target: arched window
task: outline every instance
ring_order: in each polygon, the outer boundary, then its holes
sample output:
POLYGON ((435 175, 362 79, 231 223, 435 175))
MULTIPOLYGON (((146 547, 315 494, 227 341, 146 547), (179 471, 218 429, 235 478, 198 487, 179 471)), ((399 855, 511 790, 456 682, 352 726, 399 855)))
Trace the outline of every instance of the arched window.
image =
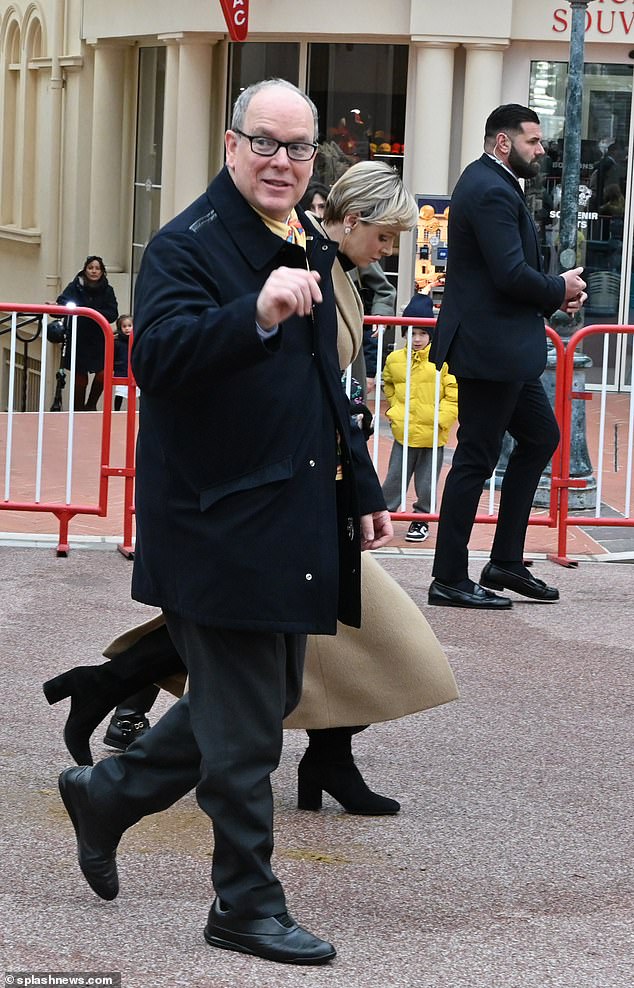
POLYGON ((20 225, 24 230, 38 226, 36 219, 38 212, 38 184, 36 180, 38 159, 38 110, 40 78, 35 61, 42 56, 42 31, 39 19, 32 17, 25 30, 24 67, 22 82, 24 88, 21 185, 20 208, 20 225))
POLYGON ((2 70, 0 92, 2 111, 0 122, 0 223, 5 226, 17 223, 16 194, 17 177, 19 170, 17 140, 20 75, 20 30, 16 19, 11 19, 7 22, 1 52, 1 64, 2 70))
POLYGON ((37 225, 38 203, 37 181, 38 113, 40 85, 38 70, 43 64, 43 36, 41 19, 36 7, 31 5, 20 24, 16 13, 10 11, 0 42, 0 227, 12 228, 11 235, 33 230, 37 225))

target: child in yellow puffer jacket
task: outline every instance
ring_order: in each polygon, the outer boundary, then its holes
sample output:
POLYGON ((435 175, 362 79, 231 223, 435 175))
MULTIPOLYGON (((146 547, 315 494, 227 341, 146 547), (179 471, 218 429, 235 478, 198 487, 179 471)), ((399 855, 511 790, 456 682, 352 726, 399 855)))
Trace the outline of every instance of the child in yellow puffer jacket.
MULTIPOLYGON (((413 476, 416 495, 412 510, 425 514, 430 512, 433 456, 436 367, 429 360, 429 347, 433 331, 431 327, 412 327, 411 377, 409 400, 408 447, 406 487, 413 476)), ((397 511, 401 503, 403 448, 405 433, 407 368, 408 350, 406 346, 389 354, 383 372, 383 387, 388 403, 387 416, 390 421, 394 440, 390 456, 387 475, 382 487, 388 510, 397 511)), ((443 454, 450 430, 458 415, 458 390, 456 380, 444 363, 440 373, 436 474, 437 482, 443 463, 443 454)), ((433 318, 433 308, 430 296, 416 293, 403 311, 403 317, 433 318)), ((422 542, 428 537, 428 524, 423 521, 412 521, 404 539, 411 542, 422 542)), ((402 326, 402 335, 407 336, 408 326, 402 326)))

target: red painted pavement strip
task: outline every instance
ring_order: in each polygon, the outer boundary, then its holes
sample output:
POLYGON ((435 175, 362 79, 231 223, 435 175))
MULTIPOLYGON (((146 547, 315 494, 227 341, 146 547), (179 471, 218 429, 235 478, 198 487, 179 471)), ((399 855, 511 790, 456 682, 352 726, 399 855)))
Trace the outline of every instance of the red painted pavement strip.
MULTIPOLYGON (((630 397, 625 394, 608 394, 607 405, 602 501, 617 510, 623 510, 625 454, 630 397), (615 427, 621 439, 615 462, 615 427)), ((101 433, 101 413, 80 413, 75 416, 75 427, 72 497, 73 502, 97 503, 99 455, 101 433)), ((45 454, 43 462, 42 500, 53 498, 63 501, 66 484, 66 455, 68 416, 63 412, 45 414, 45 454)), ((14 451, 12 467, 11 499, 33 499, 35 490, 35 452, 37 433, 37 415, 24 413, 14 417, 14 451)), ((122 477, 109 480, 108 516, 78 515, 70 522, 69 539, 87 536, 118 538, 122 536, 124 483, 122 477)), ((0 533, 57 535, 57 520, 49 513, 2 511, 0 515, 0 533)), ((526 543, 526 555, 554 553, 557 549, 557 530, 543 526, 529 525, 526 543)), ((568 551, 571 556, 592 556, 608 552, 603 546, 579 527, 571 526, 568 537, 568 551)), ((392 548, 428 553, 434 550, 436 523, 431 521, 429 537, 422 546, 404 540, 410 522, 396 522, 392 548)), ((598 393, 586 406, 588 447, 592 463, 597 464, 600 400, 598 393)), ((113 414, 113 429, 110 460, 112 466, 124 466, 125 413, 113 414)), ((385 420, 383 402, 379 444, 379 475, 385 477, 391 444, 391 435, 385 420)), ((470 544, 471 551, 487 553, 493 536, 493 524, 475 525, 470 544)), ((6 413, 0 416, 0 462, 3 466, 7 419, 6 413)), ((488 491, 481 498, 481 514, 487 514, 489 509, 488 491)), ((447 464, 443 469, 438 502, 447 470, 447 464)), ((412 502, 414 494, 412 484, 408 493, 408 504, 412 502)), ((450 439, 450 447, 455 447, 455 428, 450 439)), ((4 495, 4 473, 0 479, 4 495)))
MULTIPOLYGON (((100 412, 75 414, 74 428, 71 502, 97 506, 98 498, 102 417, 100 412)), ((55 501, 63 505, 65 500, 68 434, 68 414, 62 413, 45 413, 42 471, 41 501, 55 501)), ((38 416, 34 413, 22 413, 14 417, 10 500, 33 501, 35 497, 38 416)), ((76 515, 70 523, 70 537, 90 535, 118 537, 122 534, 124 479, 115 477, 109 480, 108 513, 106 517, 91 515, 76 515)), ((0 515, 0 532, 8 533, 57 535, 58 525, 56 518, 47 512, 1 510, 0 515)), ((109 462, 112 467, 123 467, 125 462, 125 413, 114 414, 109 462)), ((4 499, 4 474, 7 416, 3 413, 0 417, 0 433, 1 495, 4 499)))

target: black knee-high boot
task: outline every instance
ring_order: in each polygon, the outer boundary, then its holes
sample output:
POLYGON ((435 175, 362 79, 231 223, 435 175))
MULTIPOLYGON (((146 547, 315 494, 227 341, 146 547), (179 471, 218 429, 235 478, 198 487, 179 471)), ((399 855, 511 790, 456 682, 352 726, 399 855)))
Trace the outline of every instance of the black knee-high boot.
POLYGON ((327 792, 340 803, 348 813, 360 815, 392 815, 399 811, 400 805, 397 801, 373 792, 368 787, 354 762, 351 745, 352 735, 366 728, 362 727, 341 727, 328 729, 308 729, 309 745, 299 764, 298 771, 298 809, 317 810, 321 808, 323 791, 327 792))
POLYGON ((50 705, 71 697, 71 706, 64 730, 64 740, 71 755, 78 764, 93 765, 90 747, 90 737, 97 726, 115 706, 137 691, 163 678, 184 671, 184 666, 170 638, 166 626, 160 626, 142 637, 125 651, 106 662, 95 666, 78 666, 44 683, 43 690, 50 705))

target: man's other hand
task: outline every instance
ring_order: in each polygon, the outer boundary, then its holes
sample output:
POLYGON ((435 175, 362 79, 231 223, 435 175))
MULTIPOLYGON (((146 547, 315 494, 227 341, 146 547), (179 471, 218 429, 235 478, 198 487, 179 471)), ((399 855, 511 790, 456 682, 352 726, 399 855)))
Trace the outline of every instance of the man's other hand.
POLYGON ((376 549, 388 543, 393 537, 394 533, 389 511, 385 510, 366 515, 361 517, 361 551, 376 549))
POLYGON ((562 308, 565 313, 571 315, 581 310, 588 297, 586 292, 581 292, 579 296, 565 303, 562 308))

